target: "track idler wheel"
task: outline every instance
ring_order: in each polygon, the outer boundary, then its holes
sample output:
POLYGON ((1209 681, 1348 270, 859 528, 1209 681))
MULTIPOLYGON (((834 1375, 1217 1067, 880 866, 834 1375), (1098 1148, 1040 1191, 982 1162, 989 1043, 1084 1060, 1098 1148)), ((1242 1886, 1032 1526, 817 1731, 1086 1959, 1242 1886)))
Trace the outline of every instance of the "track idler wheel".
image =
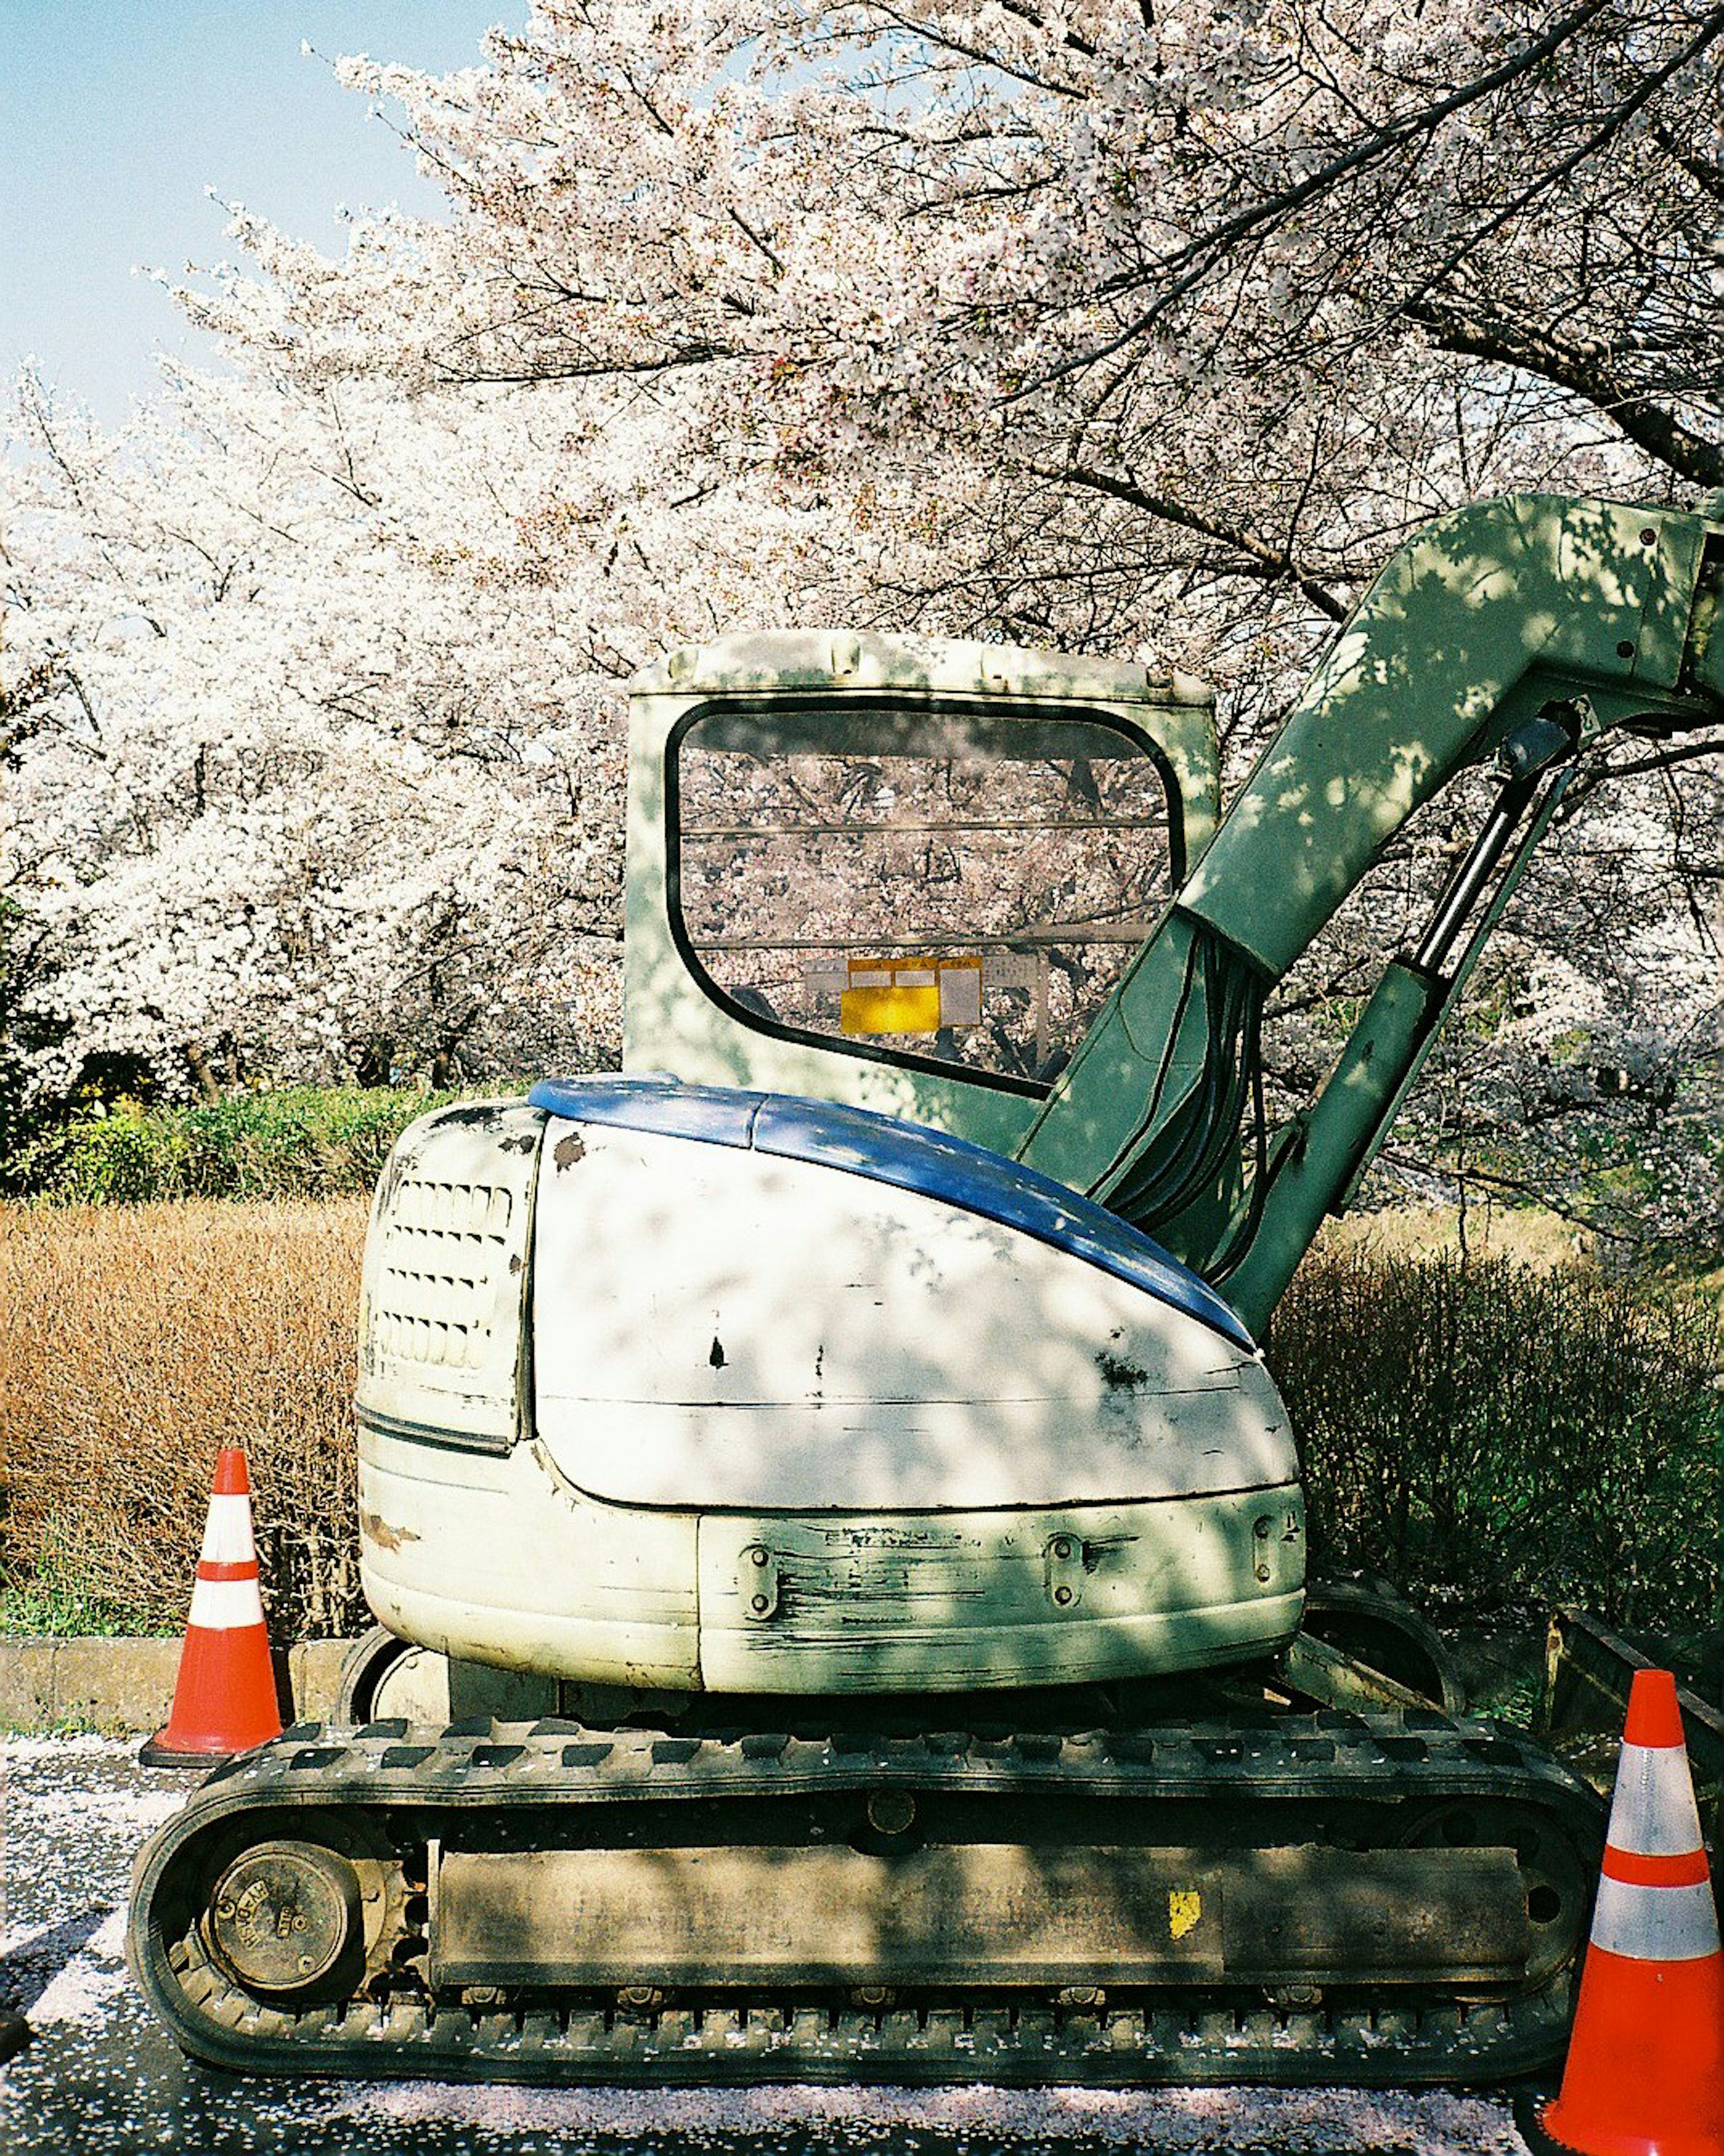
POLYGON ((1514 1849, 1522 1882, 1527 1932, 1526 1985, 1542 1985, 1573 1959, 1583 1938, 1597 1861, 1584 1855, 1558 1826, 1518 1805, 1494 1801, 1457 1799, 1418 1809, 1398 1836, 1401 1847, 1449 1851, 1504 1845, 1514 1849))
POLYGON ((362 1889, 356 1867, 336 1851, 315 1844, 275 1840, 255 1845, 236 1858, 218 1880, 205 1920, 206 1939, 212 1955, 232 1979, 254 1994, 285 1999, 314 1994, 332 1978, 345 1989, 364 1955, 362 1889))
POLYGON ((448 1659, 434 1650, 403 1641, 379 1625, 373 1625, 352 1644, 342 1662, 330 1720, 337 1726, 351 1727, 391 1717, 440 1726, 450 1718, 448 1659))
POLYGON ((354 1643, 343 1660, 329 1721, 336 1727, 351 1727, 387 1718, 440 1727, 452 1721, 488 1716, 499 1720, 533 1720, 559 1711, 559 1686, 555 1677, 495 1668, 447 1656, 437 1650, 405 1641, 375 1624, 354 1643))

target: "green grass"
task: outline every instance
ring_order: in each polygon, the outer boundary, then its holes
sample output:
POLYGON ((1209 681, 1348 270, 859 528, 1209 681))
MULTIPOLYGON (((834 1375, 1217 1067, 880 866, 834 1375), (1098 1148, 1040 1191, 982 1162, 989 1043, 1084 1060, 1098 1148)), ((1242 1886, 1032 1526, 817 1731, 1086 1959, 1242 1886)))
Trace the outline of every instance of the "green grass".
POLYGON ((192 1198, 251 1200, 323 1198, 372 1188, 400 1131, 421 1113, 467 1096, 382 1088, 294 1086, 188 1106, 146 1106, 126 1101, 81 1113, 56 1131, 40 1136, 8 1164, 7 1181, 17 1194, 64 1202, 135 1204, 192 1198))
POLYGON ((148 1612, 129 1609, 105 1597, 100 1589, 66 1567, 63 1558, 51 1557, 45 1565, 26 1578, 16 1578, 0 1573, 0 1637, 46 1638, 172 1636, 148 1612))

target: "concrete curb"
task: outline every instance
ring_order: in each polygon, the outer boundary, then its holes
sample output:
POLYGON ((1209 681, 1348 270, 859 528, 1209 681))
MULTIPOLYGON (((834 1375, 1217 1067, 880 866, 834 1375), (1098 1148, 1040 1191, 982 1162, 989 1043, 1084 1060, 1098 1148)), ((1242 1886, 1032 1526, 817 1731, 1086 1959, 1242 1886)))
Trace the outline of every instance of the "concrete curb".
MULTIPOLYGON (((170 1711, 182 1644, 178 1638, 13 1638, 0 1639, 0 1731, 29 1732, 71 1727, 126 1733, 149 1733, 164 1724, 170 1711)), ((326 1719, 333 1704, 340 1667, 351 1642, 337 1640, 305 1642, 275 1655, 285 1718, 326 1719)))

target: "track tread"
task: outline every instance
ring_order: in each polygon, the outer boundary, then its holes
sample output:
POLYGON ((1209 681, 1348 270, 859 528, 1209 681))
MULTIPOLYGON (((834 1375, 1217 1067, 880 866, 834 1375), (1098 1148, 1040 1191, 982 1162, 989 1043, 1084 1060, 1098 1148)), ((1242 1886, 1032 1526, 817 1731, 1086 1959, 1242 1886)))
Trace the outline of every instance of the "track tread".
POLYGON ((140 1856, 127 1952, 151 2005, 192 2054, 239 2071, 582 2083, 723 2084, 772 2081, 1101 2085, 1237 2082, 1392 2085, 1501 2079, 1544 2064, 1559 2051, 1568 2023, 1572 1971, 1564 1968, 1543 1989, 1500 2003, 1393 1999, 1376 2008, 1214 2004, 1199 1995, 1085 2012, 1026 2002, 866 2011, 802 2002, 669 2007, 638 2020, 573 2001, 480 2010, 403 1994, 291 2013, 255 2001, 210 1964, 194 1928, 167 1937, 160 1919, 164 1889, 208 1834, 247 1811, 306 1809, 407 1815, 514 1811, 524 1822, 546 1806, 833 1794, 898 1785, 928 1791, 1263 1801, 1506 1799, 1538 1805, 1584 1849, 1603 1838, 1599 1800, 1555 1760, 1498 1725, 1419 1712, 1162 1724, 1130 1731, 813 1738, 768 1732, 694 1738, 625 1728, 597 1730, 556 1717, 531 1724, 462 1723, 434 1732, 392 1721, 342 1732, 302 1724, 213 1774, 140 1856))

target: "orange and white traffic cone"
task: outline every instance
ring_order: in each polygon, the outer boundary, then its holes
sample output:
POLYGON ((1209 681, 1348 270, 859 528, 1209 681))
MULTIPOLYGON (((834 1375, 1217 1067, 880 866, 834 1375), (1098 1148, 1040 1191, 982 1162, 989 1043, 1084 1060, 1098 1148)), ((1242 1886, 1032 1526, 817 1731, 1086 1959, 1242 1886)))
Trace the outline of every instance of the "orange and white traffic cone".
POLYGON ((1724 2156, 1724 1950, 1689 1768, 1674 1676, 1667 1671, 1639 1671, 1633 1680, 1597 1903, 1560 2095, 1540 2112, 1516 2107, 1521 2132, 1535 2150, 1570 2156, 1724 2156))
POLYGON ((208 1767, 281 1734, 275 1676, 261 1602, 246 1458, 243 1448, 225 1447, 220 1451, 169 1722, 141 1749, 145 1765, 208 1767))

